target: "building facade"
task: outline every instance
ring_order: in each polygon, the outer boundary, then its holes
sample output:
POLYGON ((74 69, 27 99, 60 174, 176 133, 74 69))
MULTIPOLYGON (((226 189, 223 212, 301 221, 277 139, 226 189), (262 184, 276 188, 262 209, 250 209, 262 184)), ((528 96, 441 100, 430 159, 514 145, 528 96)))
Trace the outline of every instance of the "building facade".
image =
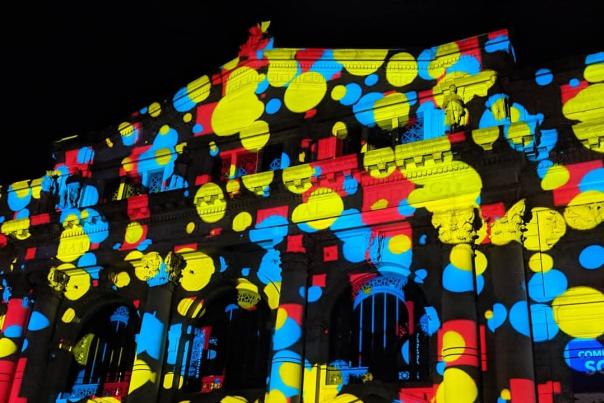
POLYGON ((0 265, 2 280, 2 334, 0 340, 0 402, 383 402, 542 402, 604 401, 604 53, 592 54, 530 72, 518 68, 507 31, 503 30, 417 51, 276 48, 264 22, 255 26, 234 60, 178 90, 171 99, 153 103, 132 114, 130 119, 95 135, 66 138, 55 142, 56 165, 41 178, 4 185, 0 195, 0 265))

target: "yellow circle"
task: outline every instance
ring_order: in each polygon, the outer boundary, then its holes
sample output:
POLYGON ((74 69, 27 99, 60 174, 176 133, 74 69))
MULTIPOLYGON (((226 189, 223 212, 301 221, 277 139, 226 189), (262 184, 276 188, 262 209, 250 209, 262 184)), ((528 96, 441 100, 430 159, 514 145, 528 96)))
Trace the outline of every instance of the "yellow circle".
POLYGON ((484 317, 487 319, 491 319, 492 318, 494 314, 492 310, 489 310, 485 311, 484 317))
POLYGON ((114 284, 119 288, 121 288, 129 285, 131 280, 129 275, 128 272, 123 271, 114 275, 113 280, 114 284))
POLYGON ((67 309, 66 309, 62 316, 61 320, 65 323, 69 323, 73 321, 75 319, 76 315, 75 311, 73 308, 69 308, 67 309))
POLYGON ((299 387, 299 383, 301 372, 301 364, 298 364, 290 362, 285 362, 279 366, 279 375, 282 381, 286 386, 293 387, 299 387))
POLYGON ((511 393, 509 389, 505 388, 501 390, 500 397, 505 400, 511 400, 511 393))
POLYGON ((207 223, 215 223, 224 217, 226 210, 226 203, 222 189, 216 184, 212 182, 209 182, 202 185, 197 191, 194 199, 196 203, 196 209, 198 214, 203 221, 207 223))
POLYGON ((583 286, 569 288, 569 289, 561 295, 555 298, 552 304, 554 319, 562 331, 571 336, 577 338, 596 338, 604 333, 604 294, 594 288, 583 286))
POLYGON ((529 259, 528 265, 530 269, 534 272, 547 272, 553 268, 553 258, 549 255, 545 253, 534 253, 529 259))
POLYGON ((475 251, 474 261, 475 267, 475 271, 476 275, 481 275, 486 269, 488 265, 488 260, 484 253, 480 251, 475 251))
POLYGON ((333 88, 331 92, 331 96, 333 100, 338 101, 344 97, 346 93, 346 87, 343 85, 338 85, 333 88))
POLYGON ((158 165, 162 165, 162 166, 167 164, 171 161, 172 157, 172 151, 168 148, 162 148, 155 151, 155 159, 158 165))
POLYGON ((192 119, 192 114, 190 113, 185 113, 183 116, 183 121, 186 123, 190 122, 192 119))
POLYGON ((461 357, 465 350, 466 345, 465 340, 461 334, 452 330, 450 330, 445 332, 443 336, 442 343, 442 349, 441 354, 445 362, 451 362, 456 360, 461 357))
POLYGON ((400 87, 411 83, 416 77, 418 73, 418 67, 414 57, 410 54, 405 52, 401 52, 392 56, 389 60, 386 66, 386 80, 392 85, 396 87, 400 87))
POLYGON ((229 194, 236 193, 240 191, 241 185, 238 179, 232 179, 228 181, 226 185, 226 189, 229 194))
POLYGON ((344 139, 348 136, 347 127, 345 123, 341 121, 336 121, 332 127, 332 135, 340 139, 344 139))
POLYGON ((195 229, 196 226, 194 222, 189 222, 186 226, 186 230, 187 234, 191 234, 195 229))
POLYGON ((143 228, 141 224, 135 221, 134 222, 130 222, 126 228, 125 241, 126 243, 133 244, 139 241, 143 235, 143 228))
POLYGON ((391 252, 395 254, 399 254, 408 251, 411 247, 411 239, 407 235, 402 234, 396 235, 391 238, 388 244, 388 247, 391 252))
POLYGON ((468 271, 472 271, 472 257, 473 253, 472 248, 469 244, 457 244, 451 249, 450 256, 450 261, 453 265, 459 269, 468 271))
POLYGON ((285 92, 284 99, 285 104, 290 111, 299 113, 307 111, 315 107, 323 98, 327 89, 326 81, 322 74, 310 71, 301 74, 290 83, 285 92))
POLYGON ((446 368, 444 374, 442 383, 438 386, 436 398, 436 403, 471 403, 475 402, 478 395, 478 390, 475 381, 464 370, 457 368, 446 368))
POLYGON ((149 115, 152 117, 156 117, 160 115, 161 113, 161 107, 160 103, 156 102, 155 102, 151 104, 148 109, 149 115))
POLYGON ((170 131, 170 126, 168 125, 162 125, 159 131, 160 134, 165 135, 170 131))
POLYGON ((275 324, 275 329, 277 330, 281 328, 284 324, 288 316, 286 310, 282 308, 279 308, 277 312, 277 316, 275 324))
POLYGON ((233 230, 237 232, 241 232, 248 228, 252 223, 252 217, 250 213, 245 211, 241 212, 235 216, 233 220, 232 225, 233 230))

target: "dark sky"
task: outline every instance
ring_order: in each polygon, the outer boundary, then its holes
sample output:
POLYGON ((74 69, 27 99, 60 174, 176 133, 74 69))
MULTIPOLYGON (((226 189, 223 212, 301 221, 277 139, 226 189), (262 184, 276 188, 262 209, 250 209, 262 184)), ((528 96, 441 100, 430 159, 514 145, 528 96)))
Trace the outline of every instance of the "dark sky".
POLYGON ((474 2, 425 0, 413 1, 350 0, 346 2, 325 0, 280 2, 201 1, 108 0, 71 2, 57 1, 43 7, 22 1, 19 9, 1 12, 0 19, 2 57, 1 92, 2 145, 0 163, 0 183, 41 176, 51 166, 50 147, 52 140, 75 134, 99 130, 122 121, 132 112, 153 101, 172 96, 178 88, 201 75, 215 72, 220 65, 236 56, 239 46, 247 37, 247 29, 256 22, 267 19, 272 21, 269 32, 274 36, 276 47, 308 47, 423 48, 506 27, 510 29, 520 65, 542 67, 561 57, 604 50, 604 13, 598 1, 557 1, 526 0, 522 2, 490 1, 474 2))

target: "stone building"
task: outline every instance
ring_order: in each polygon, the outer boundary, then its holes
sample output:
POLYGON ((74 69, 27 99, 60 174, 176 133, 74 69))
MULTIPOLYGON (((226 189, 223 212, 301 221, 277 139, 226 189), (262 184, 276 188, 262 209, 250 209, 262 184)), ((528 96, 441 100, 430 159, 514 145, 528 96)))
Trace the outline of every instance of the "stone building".
POLYGON ((533 71, 518 68, 506 29, 421 50, 276 48, 263 23, 254 26, 236 58, 175 92, 173 98, 151 104, 132 114, 130 119, 98 133, 66 138, 55 142, 55 164, 41 178, 5 184, 0 193, 0 262, 2 289, 0 356, 0 402, 302 402, 542 402, 604 401, 604 377, 604 53, 581 56, 533 71))

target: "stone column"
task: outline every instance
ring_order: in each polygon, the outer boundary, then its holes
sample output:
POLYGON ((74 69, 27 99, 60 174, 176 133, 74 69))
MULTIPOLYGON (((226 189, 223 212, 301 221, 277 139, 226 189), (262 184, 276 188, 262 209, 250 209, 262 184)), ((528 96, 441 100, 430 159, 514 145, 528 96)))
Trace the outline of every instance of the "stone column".
POLYGON ((180 277, 180 273, 184 265, 184 260, 176 254, 171 253, 163 261, 156 251, 146 255, 142 264, 148 267, 158 280, 147 283, 154 285, 149 287, 142 316, 140 330, 136 337, 136 354, 132 370, 127 402, 153 402, 158 401, 160 388, 163 377, 162 370, 167 341, 168 328, 170 321, 173 291, 180 277))
POLYGON ((302 401, 302 395, 304 348, 304 312, 306 308, 306 293, 299 290, 306 290, 308 270, 308 260, 303 242, 303 235, 289 235, 287 241, 286 251, 281 253, 281 274, 282 280, 280 292, 280 299, 272 341, 272 354, 268 394, 267 401, 283 401, 287 400, 292 403, 298 403, 302 401))
POLYGON ((441 312, 442 326, 438 335, 439 359, 445 363, 443 380, 438 390, 439 401, 457 401, 462 395, 465 401, 481 401, 481 391, 482 387, 480 367, 480 349, 476 302, 477 298, 474 259, 474 242, 477 228, 476 223, 478 218, 473 207, 466 207, 455 210, 438 211, 433 214, 432 224, 438 231, 439 238, 443 245, 443 262, 441 312))
POLYGON ((47 281, 45 279, 34 285, 35 295, 32 317, 27 329, 26 338, 27 347, 24 351, 19 363, 25 369, 20 383, 14 382, 11 391, 11 401, 17 402, 18 396, 24 401, 36 401, 39 396, 40 387, 46 380, 46 368, 49 356, 49 348, 56 324, 56 320, 61 302, 61 292, 50 287, 47 281))
POLYGON ((533 356, 533 347, 531 339, 531 321, 529 315, 529 308, 530 304, 528 298, 523 248, 522 244, 523 240, 525 204, 521 201, 510 208, 506 214, 492 225, 491 232, 491 242, 494 246, 489 248, 488 255, 494 298, 494 304, 500 304, 492 307, 490 315, 492 315, 490 330, 494 335, 494 366, 493 370, 496 375, 496 395, 491 397, 496 400, 503 389, 509 390, 512 402, 532 403, 536 402, 535 389, 535 378, 533 356), (512 308, 515 315, 520 315, 528 325, 527 334, 522 334, 512 328, 509 323, 499 324, 498 316, 503 314, 503 308, 508 309, 508 314, 512 308))
POLYGON ((14 294, 9 300, 7 306, 7 310, 2 328, 2 336, 0 339, 0 403, 9 402, 10 391, 14 378, 23 338, 26 326, 30 316, 30 299, 26 295, 28 290, 13 290, 14 294))

